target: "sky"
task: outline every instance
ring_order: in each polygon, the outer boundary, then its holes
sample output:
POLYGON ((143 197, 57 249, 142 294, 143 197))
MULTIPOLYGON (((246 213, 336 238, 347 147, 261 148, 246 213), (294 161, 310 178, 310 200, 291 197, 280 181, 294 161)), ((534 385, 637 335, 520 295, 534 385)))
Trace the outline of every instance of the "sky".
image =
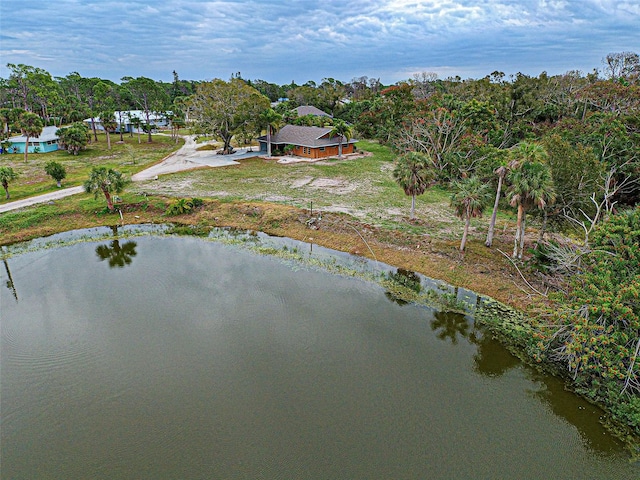
POLYGON ((23 64, 41 68, 58 78, 76 72, 85 77, 98 77, 118 82, 123 76, 143 77, 172 82, 174 70, 182 80, 228 79, 239 71, 243 79, 260 79, 279 84, 317 82, 329 77, 346 82, 365 76, 389 85, 424 72, 435 73, 440 77, 480 78, 499 70, 508 76, 519 72, 534 77, 543 72, 554 75, 577 69, 585 74, 603 68, 602 60, 608 53, 629 51, 640 53, 640 0, 220 0, 0 0, 0 77, 7 78, 10 72, 6 63, 23 64))

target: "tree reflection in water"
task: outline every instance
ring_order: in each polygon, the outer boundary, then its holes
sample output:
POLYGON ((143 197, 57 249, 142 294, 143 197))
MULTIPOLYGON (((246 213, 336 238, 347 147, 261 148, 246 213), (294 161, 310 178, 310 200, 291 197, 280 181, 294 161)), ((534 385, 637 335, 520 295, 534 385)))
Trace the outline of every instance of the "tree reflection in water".
MULTIPOLYGON (((398 268, 395 273, 387 273, 387 278, 396 284, 400 287, 406 288, 418 294, 422 289, 421 280, 418 274, 414 272, 400 268, 398 268)), ((410 302, 401 298, 394 292, 390 290, 386 290, 385 295, 389 300, 402 306, 410 302)))
POLYGON ((477 347, 477 351, 474 357, 474 371, 482 375, 492 377, 499 377, 520 363, 520 360, 509 352, 500 342, 493 338, 489 332, 477 332, 472 336, 471 340, 477 347))
POLYGON ((110 268, 114 268, 116 267, 121 268, 132 263, 132 258, 137 255, 136 249, 137 243, 129 240, 121 246, 118 239, 113 239, 109 245, 99 245, 96 249, 96 253, 100 260, 100 261, 107 260, 110 268))
POLYGON ((3 261, 7 275, 8 279, 6 283, 7 288, 11 291, 17 303, 18 299, 17 291, 15 287, 15 286, 8 263, 6 257, 3 261))
POLYGON ((444 340, 449 339, 453 345, 458 344, 458 336, 469 339, 470 322, 464 314, 449 312, 434 312, 434 320, 431 321, 431 328, 436 334, 437 338, 444 340))

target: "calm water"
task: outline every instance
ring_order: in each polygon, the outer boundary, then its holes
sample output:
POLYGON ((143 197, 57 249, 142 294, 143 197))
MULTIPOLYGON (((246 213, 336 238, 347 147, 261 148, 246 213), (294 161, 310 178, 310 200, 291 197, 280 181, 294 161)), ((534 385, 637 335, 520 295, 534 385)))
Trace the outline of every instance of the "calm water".
POLYGON ((638 479, 640 468, 629 463, 622 447, 599 426, 600 411, 563 390, 561 383, 530 370, 474 327, 471 318, 393 302, 379 285, 301 267, 233 247, 193 238, 142 237, 88 243, 27 253, 9 258, 0 268, 1 342, 1 475, 2 479, 143 478, 155 479, 262 478, 396 478, 638 479))

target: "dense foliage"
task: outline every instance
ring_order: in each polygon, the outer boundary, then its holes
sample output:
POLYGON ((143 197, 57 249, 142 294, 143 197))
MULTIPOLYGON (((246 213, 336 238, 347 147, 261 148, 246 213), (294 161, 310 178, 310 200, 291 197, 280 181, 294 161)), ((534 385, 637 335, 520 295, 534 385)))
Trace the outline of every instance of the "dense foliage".
POLYGON ((640 310, 640 207, 613 216, 600 225, 592 237, 591 249, 580 273, 572 277, 567 294, 557 294, 556 300, 561 307, 552 316, 548 325, 543 331, 540 346, 545 356, 563 365, 583 392, 594 399, 613 406, 640 434, 640 310))

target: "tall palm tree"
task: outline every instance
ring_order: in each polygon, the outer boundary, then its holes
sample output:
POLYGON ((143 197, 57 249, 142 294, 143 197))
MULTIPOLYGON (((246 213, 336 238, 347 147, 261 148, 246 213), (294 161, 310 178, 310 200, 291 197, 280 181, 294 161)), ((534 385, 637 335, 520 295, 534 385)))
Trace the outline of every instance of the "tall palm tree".
POLYGON ((274 132, 279 129, 282 124, 283 119, 282 115, 281 115, 271 108, 267 108, 261 115, 261 121, 266 124, 267 140, 267 147, 268 157, 271 157, 271 141, 272 129, 274 132))
POLYGON ((486 247, 491 247, 492 245, 499 202, 501 196, 501 192, 504 180, 508 173, 513 170, 518 168, 522 163, 527 161, 532 162, 543 162, 547 159, 547 154, 543 147, 537 144, 528 142, 520 142, 509 151, 509 162, 505 165, 501 165, 493 171, 498 177, 498 182, 492 214, 485 243, 486 247))
POLYGON ((451 205, 455 210, 457 216, 465 221, 464 231, 460 246, 460 251, 464 252, 467 240, 471 218, 480 217, 490 200, 491 195, 488 184, 481 182, 478 177, 474 176, 454 182, 453 187, 455 192, 451 198, 451 205))
POLYGON ((435 176, 429 159, 425 154, 418 152, 408 152, 398 157, 396 166, 393 172, 393 176, 395 180, 408 196, 412 197, 411 211, 410 218, 415 219, 415 202, 416 196, 424 193, 429 185, 433 180, 435 176))
POLYGON ((496 195, 493 208, 492 214, 489 226, 485 243, 486 247, 491 247, 493 239, 495 226, 501 193, 503 182, 508 170, 506 166, 502 165, 494 170, 494 174, 498 175, 498 183, 496 191, 496 195))
POLYGON ((93 167, 89 179, 85 181, 84 186, 86 193, 94 193, 94 197, 97 198, 99 193, 103 193, 105 197, 109 211, 114 212, 114 207, 111 195, 113 193, 119 193, 124 189, 125 181, 121 173, 112 169, 108 169, 105 167, 93 167))
POLYGON ((513 258, 522 258, 524 246, 524 240, 526 221, 526 212, 533 206, 543 209, 555 200, 555 195, 550 168, 541 162, 524 161, 517 169, 511 171, 508 176, 510 186, 507 194, 511 205, 518 208, 516 233, 514 239, 513 258))
MULTIPOLYGON (((141 143, 141 139, 140 130, 142 126, 142 122, 140 118, 136 116, 137 117, 131 117, 130 119, 130 123, 135 130, 136 128, 138 141, 139 145, 141 143)), ((131 132, 131 137, 133 133, 133 129, 131 132)))
POLYGON ((5 191, 6 199, 10 199, 10 196, 8 188, 9 183, 17 178, 18 174, 10 167, 0 166, 0 183, 5 191))
POLYGON ((100 121, 105 131, 107 138, 108 150, 111 150, 111 143, 110 134, 114 132, 117 128, 118 124, 115 118, 115 113, 111 111, 105 111, 100 113, 100 121))
POLYGON ((20 115, 17 124, 18 127, 26 138, 24 152, 24 161, 27 162, 28 158, 29 141, 31 137, 38 137, 42 132, 44 124, 41 118, 36 114, 29 112, 25 112, 20 115))
POLYGON ((352 138, 353 134, 353 129, 351 125, 340 119, 335 119, 332 129, 329 134, 330 138, 331 137, 339 136, 339 158, 342 158, 342 148, 343 138, 347 143, 352 138))

